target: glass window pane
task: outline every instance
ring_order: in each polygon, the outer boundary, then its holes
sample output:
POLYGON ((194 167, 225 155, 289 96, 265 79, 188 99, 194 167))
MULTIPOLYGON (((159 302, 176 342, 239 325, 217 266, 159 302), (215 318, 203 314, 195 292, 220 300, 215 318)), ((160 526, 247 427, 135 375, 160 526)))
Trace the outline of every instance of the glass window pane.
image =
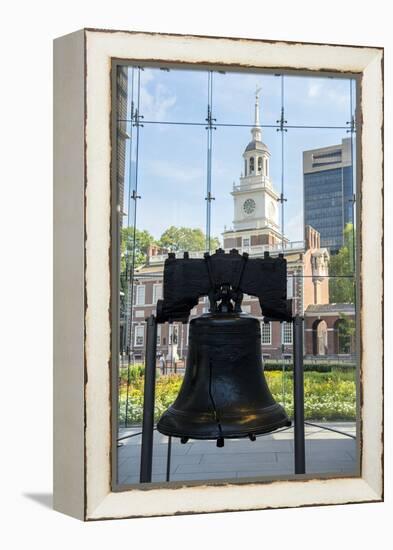
POLYGON ((295 125, 306 126, 348 127, 348 123, 351 119, 351 110, 354 114, 354 85, 350 78, 340 78, 285 75, 284 80, 284 94, 285 118, 289 126, 295 125))
POLYGON ((263 126, 276 126, 280 115, 281 106, 280 85, 280 77, 272 74, 238 72, 228 72, 222 73, 213 72, 213 113, 217 124, 239 124, 253 126, 255 118, 255 96, 257 91, 259 98, 259 123, 263 126))
POLYGON ((207 86, 207 70, 181 70, 164 66, 162 69, 145 67, 140 74, 140 91, 141 113, 146 123, 152 122, 157 123, 171 122, 176 123, 198 123, 205 126, 206 110, 207 86))
POLYGON ((262 324, 261 322, 262 340, 262 344, 266 344, 270 345, 271 343, 271 323, 269 322, 265 323, 264 321, 262 324))
MULTIPOLYGON (((256 258, 283 253, 287 262, 287 298, 292 301, 293 313, 304 316, 305 418, 334 426, 334 422, 345 422, 345 429, 355 435, 357 362, 356 245, 356 152, 355 127, 349 123, 355 113, 355 90, 349 79, 207 70, 146 68, 142 70, 123 67, 117 73, 116 142, 116 190, 119 213, 119 284, 116 288, 119 298, 118 340, 119 344, 118 435, 127 437, 118 449, 118 485, 139 483, 140 455, 146 345, 146 318, 156 312, 157 301, 163 298, 163 268, 168 252, 190 252, 191 257, 202 257, 206 250, 237 248, 256 258)), ((243 438, 224 443, 237 450, 228 469, 222 470, 222 452, 208 441, 191 440, 183 445, 173 437, 170 481, 181 481, 278 475, 259 456, 259 443, 243 438), (257 460, 244 461, 246 454, 258 455, 257 460), (208 457, 215 466, 207 472, 208 457), (197 454, 203 460, 192 462, 197 454)), ((276 402, 281 403, 289 415, 293 415, 293 339, 291 322, 264 322, 258 299, 245 293, 242 305, 243 315, 255 316, 260 322, 264 376, 276 402)), ((158 324, 157 333, 155 420, 174 402, 182 385, 190 343, 190 323, 158 324)), ((154 461, 152 482, 165 482, 168 438, 155 430, 153 450, 154 461)), ((355 470, 357 461, 341 459, 313 463, 310 472, 333 473, 355 470)), ((210 313, 210 300, 204 295, 190 313, 190 319, 210 313)), ((280 476, 293 473, 292 459, 280 460, 280 476)), ((285 438, 276 432, 274 442, 283 446, 277 452, 289 455, 285 438)), ((309 425, 306 430, 316 451, 321 443, 309 425)), ((344 456, 355 457, 354 441, 349 438, 344 456)), ((263 450, 274 436, 264 435, 263 450)), ((325 431, 324 444, 335 436, 325 431)))
POLYGON ((212 191, 215 199, 212 205, 212 233, 221 237, 224 249, 229 250, 233 248, 243 249, 247 252, 260 253, 268 249, 267 245, 275 243, 281 247, 281 207, 278 201, 281 189, 281 176, 279 168, 281 164, 281 145, 280 136, 276 129, 266 128, 261 129, 262 145, 253 151, 253 142, 252 128, 236 127, 217 127, 213 134, 212 191), (243 161, 260 155, 270 163, 272 167, 270 174, 243 172, 243 161))

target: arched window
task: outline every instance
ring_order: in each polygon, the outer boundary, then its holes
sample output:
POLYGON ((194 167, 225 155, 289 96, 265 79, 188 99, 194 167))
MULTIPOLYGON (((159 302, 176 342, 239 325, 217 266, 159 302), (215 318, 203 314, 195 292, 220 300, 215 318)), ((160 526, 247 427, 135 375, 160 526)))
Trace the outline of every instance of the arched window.
POLYGON ((262 159, 263 161, 262 157, 258 157, 258 172, 261 173, 262 171, 262 159))
POLYGON ((250 157, 249 165, 250 169, 250 174, 254 173, 254 168, 255 170, 254 163, 254 157, 250 157))
POLYGON ((244 164, 244 176, 247 176, 247 159, 245 159, 244 164))

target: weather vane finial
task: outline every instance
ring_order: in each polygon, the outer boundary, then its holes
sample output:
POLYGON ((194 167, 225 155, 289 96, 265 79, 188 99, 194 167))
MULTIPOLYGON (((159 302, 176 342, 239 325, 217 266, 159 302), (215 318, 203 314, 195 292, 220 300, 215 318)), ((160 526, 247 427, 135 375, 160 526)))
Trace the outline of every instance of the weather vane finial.
MULTIPOLYGON (((260 124, 259 115, 259 94, 262 88, 257 86, 259 85, 257 84, 256 83, 255 98, 255 110, 254 123, 256 128, 259 128, 260 124)), ((260 141, 260 137, 258 134, 258 138, 260 141)))

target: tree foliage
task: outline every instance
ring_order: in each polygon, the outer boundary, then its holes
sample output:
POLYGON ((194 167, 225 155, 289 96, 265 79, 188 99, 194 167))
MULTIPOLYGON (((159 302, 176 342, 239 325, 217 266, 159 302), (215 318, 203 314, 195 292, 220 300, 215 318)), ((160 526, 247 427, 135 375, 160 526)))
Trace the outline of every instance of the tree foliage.
MULTIPOLYGON (((198 228, 179 227, 171 226, 162 234, 158 244, 162 247, 174 252, 179 251, 202 251, 206 249, 206 237, 202 230, 198 228)), ((214 236, 211 240, 211 250, 214 250, 219 247, 219 240, 214 236)))
POLYGON ((121 280, 126 274, 127 269, 132 269, 132 265, 134 265, 134 269, 142 265, 146 262, 148 249, 150 245, 154 244, 155 241, 153 236, 146 230, 141 230, 135 229, 135 251, 134 248, 134 227, 123 227, 121 233, 121 280))
MULTIPOLYGON (((204 251, 206 248, 206 237, 202 230, 183 227, 179 227, 171 226, 163 233, 158 241, 146 230, 135 229, 135 244, 134 241, 134 227, 124 227, 121 231, 121 281, 129 280, 131 274, 126 272, 132 270, 132 266, 136 269, 147 262, 147 255, 149 246, 154 245, 173 251, 204 251)), ((219 242, 217 238, 211 238, 211 249, 214 250, 219 247, 219 242)))
POLYGON ((354 275, 354 229, 352 224, 348 223, 344 230, 344 243, 337 254, 331 256, 329 266, 329 274, 334 277, 329 279, 329 291, 331 303, 354 303, 355 299, 355 280, 349 276, 354 275))
POLYGON ((353 341, 355 336, 356 328, 355 320, 351 318, 343 313, 340 313, 339 320, 338 328, 339 348, 339 353, 350 353, 353 341))

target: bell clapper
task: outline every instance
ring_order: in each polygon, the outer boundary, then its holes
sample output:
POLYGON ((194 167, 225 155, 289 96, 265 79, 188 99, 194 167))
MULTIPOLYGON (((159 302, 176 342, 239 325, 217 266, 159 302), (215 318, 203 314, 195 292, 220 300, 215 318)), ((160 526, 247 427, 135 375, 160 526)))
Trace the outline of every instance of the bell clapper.
POLYGON ((223 437, 219 437, 216 442, 216 446, 220 448, 224 447, 224 439, 223 437))
POLYGON ((181 444, 186 444, 188 442, 189 438, 184 436, 185 437, 181 437, 180 440, 181 444))
POLYGON ((251 433, 247 434, 249 435, 249 439, 252 441, 255 441, 256 439, 256 438, 255 434, 251 433))

